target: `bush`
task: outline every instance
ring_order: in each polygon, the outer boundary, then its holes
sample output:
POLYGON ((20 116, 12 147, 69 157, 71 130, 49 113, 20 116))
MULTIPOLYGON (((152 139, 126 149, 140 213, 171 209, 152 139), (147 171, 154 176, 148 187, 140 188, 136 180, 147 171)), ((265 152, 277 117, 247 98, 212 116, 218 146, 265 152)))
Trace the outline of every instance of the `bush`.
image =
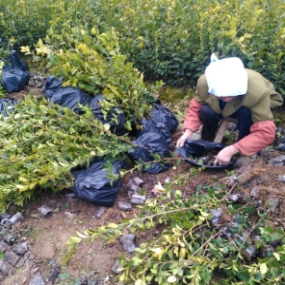
POLYGON ((13 204, 22 206, 25 202, 33 197, 37 189, 52 189, 56 191, 72 186, 72 177, 70 170, 74 168, 90 161, 95 157, 106 157, 110 164, 115 160, 121 159, 125 159, 124 154, 135 148, 129 141, 127 137, 118 137, 114 135, 99 121, 94 118, 91 109, 84 107, 85 114, 77 115, 69 109, 58 106, 52 106, 44 99, 38 100, 32 96, 28 96, 17 104, 13 112, 9 114, 9 117, 1 118, 0 122, 0 126, 2 137, 0 145, 0 212, 4 212, 9 205, 13 204))
MULTIPOLYGON (((194 85, 208 63, 210 55, 213 51, 222 57, 229 56, 240 56, 247 67, 257 70, 274 83, 277 89, 282 92, 284 88, 284 39, 285 35, 284 22, 284 13, 285 3, 281 0, 263 1, 245 0, 211 1, 195 0, 188 1, 156 0, 150 3, 145 0, 127 0, 107 2, 100 0, 95 1, 83 0, 68 2, 61 2, 37 0, 23 1, 17 0, 12 4, 7 4, 0 6, 2 19, 0 30, 2 34, 2 44, 10 39, 18 45, 31 45, 36 42, 38 38, 44 38, 49 22, 50 30, 54 35, 59 34, 66 29, 66 22, 70 28, 84 25, 89 32, 94 26, 100 33, 107 32, 114 26, 119 40, 122 53, 149 79, 162 79, 176 86, 194 85)), ((53 37, 53 43, 57 49, 65 42, 58 41, 53 37)))
MULTIPOLYGON (((56 77, 63 77, 64 85, 78 87, 93 96, 100 94, 104 95, 106 100, 101 102, 102 109, 106 114, 113 107, 120 106, 123 110, 126 116, 126 121, 125 128, 130 131, 134 125, 138 124, 139 120, 149 115, 153 105, 154 97, 150 95, 143 81, 143 76, 134 68, 132 63, 126 61, 126 56, 120 54, 117 38, 114 31, 99 34, 94 27, 90 32, 82 27, 76 27, 70 28, 67 23, 61 34, 54 34, 49 30, 49 39, 46 46, 40 40, 38 44, 37 53, 43 55, 48 55, 48 66, 52 74, 56 77), (61 41, 61 49, 56 49, 57 41, 61 41)), ((155 87, 160 87, 160 83, 155 87)), ((156 88, 151 91, 155 92, 156 88)))

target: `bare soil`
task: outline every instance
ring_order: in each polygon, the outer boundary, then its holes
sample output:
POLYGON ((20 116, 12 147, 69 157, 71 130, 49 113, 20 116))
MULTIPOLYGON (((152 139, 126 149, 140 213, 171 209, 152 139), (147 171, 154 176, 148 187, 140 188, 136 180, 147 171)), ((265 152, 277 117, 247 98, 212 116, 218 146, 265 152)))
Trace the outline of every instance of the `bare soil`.
MULTIPOLYGON (((131 218, 139 210, 134 206, 128 213, 118 209, 118 201, 130 202, 127 184, 132 177, 138 176, 144 181, 142 192, 149 196, 153 195, 152 190, 159 181, 163 184, 166 180, 172 181, 175 176, 188 173, 193 166, 186 162, 182 162, 180 166, 171 168, 164 172, 157 175, 153 175, 145 172, 136 172, 127 174, 122 180, 121 187, 114 206, 106 209, 103 215, 98 219, 94 216, 97 206, 85 201, 75 199, 71 200, 66 196, 70 191, 64 190, 55 194, 51 192, 39 193, 35 200, 30 202, 24 207, 20 209, 12 208, 8 211, 12 214, 19 210, 25 219, 21 222, 16 224, 13 229, 19 241, 28 241, 29 260, 21 268, 15 269, 2 281, 1 285, 28 285, 35 274, 40 274, 46 285, 55 284, 107 284, 118 284, 116 276, 111 270, 117 258, 123 251, 122 245, 118 242, 108 245, 103 245, 101 240, 95 240, 91 243, 83 242, 72 256, 68 256, 66 243, 70 236, 75 236, 77 231, 81 233, 88 228, 95 229, 101 225, 106 225, 112 222, 119 223, 122 219, 131 218), (39 216, 37 209, 45 204, 53 210, 53 214, 48 217, 39 216), (52 276, 57 276, 60 271, 61 279, 56 277, 52 283, 52 276), (77 276, 81 283, 74 283, 77 276), (69 213, 74 214, 71 219, 69 213)), ((266 164, 263 156, 245 164, 250 165, 256 173, 249 182, 243 185, 240 190, 245 197, 250 195, 252 188, 257 187, 261 197, 256 202, 258 206, 264 204, 268 198, 277 197, 279 201, 278 209, 272 214, 272 223, 279 227, 284 228, 285 200, 285 184, 277 179, 279 174, 285 174, 285 167, 266 164)), ((191 177, 186 186, 178 188, 184 192, 184 197, 192 195, 198 185, 211 185, 217 181, 227 182, 227 173, 223 170, 204 170, 199 175, 191 177)), ((41 97, 41 89, 32 88, 29 90, 10 94, 6 97, 19 99, 31 92, 41 97)), ((138 236, 137 243, 152 238, 152 232, 138 236)), ((179 130, 173 137, 173 148, 180 134, 179 130)), ((232 173, 238 175, 242 172, 241 168, 235 168, 232 173)), ((281 152, 269 151, 270 156, 282 155, 281 152)), ((231 218, 225 215, 222 222, 226 222, 231 218)))

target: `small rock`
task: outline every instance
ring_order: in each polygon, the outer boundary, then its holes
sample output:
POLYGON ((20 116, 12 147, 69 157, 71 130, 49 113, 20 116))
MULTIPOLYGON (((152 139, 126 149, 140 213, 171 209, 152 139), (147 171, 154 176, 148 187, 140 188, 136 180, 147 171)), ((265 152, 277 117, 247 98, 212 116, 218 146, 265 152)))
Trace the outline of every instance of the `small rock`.
POLYGON ((111 269, 111 271, 118 275, 122 273, 123 271, 122 267, 119 261, 120 260, 117 260, 111 269))
POLYGON ((140 185, 141 187, 144 182, 141 178, 137 177, 135 177, 132 179, 135 184, 140 187, 140 185))
POLYGON ((7 244, 8 243, 9 245, 13 244, 16 239, 16 238, 13 234, 8 232, 8 233, 4 235, 4 242, 5 240, 7 244))
POLYGON ((136 193, 137 193, 137 192, 139 188, 139 186, 135 184, 129 184, 129 189, 136 193))
POLYGON ((76 216, 77 215, 68 211, 64 211, 66 212, 64 213, 66 217, 67 218, 71 220, 73 220, 76 216))
POLYGON ((270 198, 266 200, 264 204, 264 206, 266 209, 270 209, 271 212, 275 212, 275 211, 279 205, 279 199, 277 198, 270 198))
POLYGON ((28 250, 27 246, 27 242, 22 242, 24 243, 14 245, 12 249, 15 254, 20 255, 24 255, 27 251, 28 250))
POLYGON ((41 207, 37 209, 40 214, 45 217, 49 217, 53 214, 53 210, 47 206, 46 205, 42 205, 41 207))
POLYGON ((281 155, 281 156, 273 158, 268 161, 268 164, 275 165, 284 165, 285 163, 285 155, 281 155))
POLYGON ((146 197, 141 195, 137 195, 136 194, 132 195, 131 199, 131 203, 134 204, 141 205, 145 204, 146 197))
POLYGON ((230 189, 234 184, 236 181, 235 182, 236 176, 234 175, 232 175, 228 178, 227 185, 230 189))
POLYGON ((21 257, 16 264, 15 267, 20 268, 24 266, 25 262, 25 258, 23 257, 21 257))
POLYGON ((284 132, 285 130, 282 128, 281 127, 277 127, 276 130, 276 132, 282 135, 284 135, 285 133, 284 132))
POLYGON ((41 275, 38 274, 38 275, 33 276, 31 281, 30 281, 29 285, 45 285, 45 284, 41 275))
POLYGON ((12 265, 15 266, 15 265, 18 261, 21 258, 18 255, 10 251, 6 251, 5 254, 5 261, 6 261, 12 265))
POLYGON ((122 244, 125 251, 129 253, 133 253, 134 252, 136 247, 134 243, 135 241, 136 236, 133 234, 125 234, 120 237, 120 241, 122 244))
POLYGON ((245 202, 243 200, 243 196, 239 193, 234 193, 228 196, 228 200, 232 202, 233 203, 241 203, 245 202))
POLYGON ((166 183, 170 183, 171 182, 171 178, 170 177, 166 177, 164 181, 166 183))
POLYGON ((223 210, 220 208, 216 208, 218 209, 214 209, 212 210, 213 216, 213 217, 211 221, 213 225, 218 224, 223 213, 223 210))
POLYGON ((245 258, 249 261, 253 260, 252 259, 256 254, 256 247, 254 245, 250 245, 249 247, 244 250, 242 250, 242 253, 245 258))
POLYGON ((104 213, 106 209, 105 207, 101 206, 102 207, 98 207, 95 212, 93 216, 97 218, 98 219, 102 218, 101 217, 104 213))
POLYGON ((65 195, 66 196, 68 201, 72 202, 77 201, 79 200, 76 194, 73 193, 70 193, 65 195))
POLYGON ((132 209, 132 205, 130 203, 124 202, 118 202, 118 206, 119 210, 126 211, 130 211, 132 209))
POLYGON ((10 274, 9 273, 13 270, 13 266, 6 261, 0 260, 0 270, 3 274, 4 275, 6 276, 10 274))
POLYGON ((235 132, 233 131, 237 130, 237 124, 235 123, 231 123, 227 125, 229 126, 227 127, 230 131, 235 132))
POLYGON ((0 250, 1 252, 5 252, 8 248, 7 242, 6 244, 2 239, 0 242, 0 250))
POLYGON ((278 180, 281 182, 285 182, 285 174, 282 174, 278 175, 278 180))
POLYGON ((24 220, 23 219, 23 217, 21 213, 18 212, 14 215, 8 220, 11 225, 14 225, 20 221, 24 220))
POLYGON ((220 208, 216 208, 218 209, 214 209, 212 210, 213 216, 213 218, 220 218, 222 216, 223 212, 224 211, 220 208))
POLYGON ((284 143, 280 143, 274 148, 277 150, 281 151, 285 151, 285 144, 284 143))
POLYGON ((258 199, 258 187, 257 186, 253 188, 250 192, 250 196, 256 199, 258 199))
POLYGON ((268 160, 272 158, 272 156, 270 152, 265 150, 261 150, 259 153, 259 157, 263 159, 265 162, 266 163, 268 163, 268 160))

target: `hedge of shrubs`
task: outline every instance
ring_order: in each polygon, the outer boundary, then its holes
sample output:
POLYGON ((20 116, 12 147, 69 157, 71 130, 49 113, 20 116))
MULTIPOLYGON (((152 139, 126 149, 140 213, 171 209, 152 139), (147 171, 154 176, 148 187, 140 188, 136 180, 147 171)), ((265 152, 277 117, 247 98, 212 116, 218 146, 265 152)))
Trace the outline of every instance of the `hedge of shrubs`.
POLYGON ((60 34, 67 23, 72 27, 83 25, 88 31, 95 27, 100 33, 109 31, 113 26, 119 39, 121 51, 149 79, 160 79, 177 86, 193 85, 208 63, 210 54, 215 51, 219 57, 234 56, 240 56, 248 67, 257 70, 273 82, 278 90, 283 93, 285 76, 284 69, 284 42, 285 34, 284 17, 285 2, 281 0, 262 1, 250 0, 207 1, 201 0, 182 0, 178 1, 168 0, 119 0, 110 1, 96 0, 59 1, 51 0, 16 0, 12 2, 0 4, 0 46, 5 47, 12 45, 18 47, 25 45, 31 46, 36 43, 39 38, 43 39, 48 35, 53 45, 59 48, 61 43, 57 41, 55 35, 60 34))

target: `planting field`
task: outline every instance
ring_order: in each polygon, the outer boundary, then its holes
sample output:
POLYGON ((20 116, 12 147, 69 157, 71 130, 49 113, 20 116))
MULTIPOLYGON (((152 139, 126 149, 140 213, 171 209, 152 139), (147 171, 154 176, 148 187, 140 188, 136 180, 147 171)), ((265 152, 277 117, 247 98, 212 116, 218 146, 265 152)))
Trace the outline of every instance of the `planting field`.
MULTIPOLYGON (((285 284, 284 209, 285 145, 284 106, 274 109, 277 134, 274 143, 253 157, 247 158, 236 155, 234 166, 228 169, 209 169, 195 167, 181 158, 176 152, 176 142, 183 132, 183 122, 188 103, 193 97, 197 79, 203 74, 213 52, 220 59, 235 56, 240 57, 247 68, 256 70, 272 82, 279 93, 284 96, 285 69, 284 50, 285 26, 285 2, 280 0, 263 1, 245 0, 214 1, 186 0, 117 0, 111 1, 93 0, 60 1, 50 0, 0 1, 0 71, 2 78, 14 77, 13 84, 2 81, 0 88, 0 132, 0 283, 4 285, 51 285, 99 285, 234 284, 239 285, 268 284, 277 285, 285 284), (143 133, 147 124, 158 131, 143 133), (101 185, 106 186, 100 195, 97 191, 101 185), (21 88, 7 92, 17 85, 21 88)), ((231 123, 225 133, 222 143, 231 144, 237 137, 236 126, 231 123)))

